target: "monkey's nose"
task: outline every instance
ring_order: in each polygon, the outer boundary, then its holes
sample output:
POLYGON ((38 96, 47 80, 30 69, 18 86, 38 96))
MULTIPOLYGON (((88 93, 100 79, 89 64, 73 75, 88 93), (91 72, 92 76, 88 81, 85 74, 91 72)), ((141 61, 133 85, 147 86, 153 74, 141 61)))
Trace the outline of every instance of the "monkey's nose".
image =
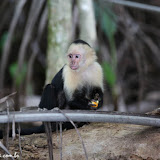
POLYGON ((75 63, 75 61, 73 60, 71 62, 73 66, 75 63))

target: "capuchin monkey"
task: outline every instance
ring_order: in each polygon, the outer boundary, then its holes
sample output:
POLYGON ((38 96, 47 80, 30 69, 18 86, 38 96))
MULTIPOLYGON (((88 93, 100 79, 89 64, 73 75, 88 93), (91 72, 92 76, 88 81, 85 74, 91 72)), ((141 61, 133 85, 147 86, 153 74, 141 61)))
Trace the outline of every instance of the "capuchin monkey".
MULTIPOLYGON (((53 109, 53 108, 57 107, 61 109, 82 110, 86 110, 97 109, 102 107, 103 101, 103 73, 102 69, 100 65, 97 61, 97 57, 95 52, 93 48, 89 44, 82 40, 76 40, 70 45, 68 50, 66 54, 66 58, 67 62, 64 66, 55 76, 50 84, 46 85, 42 94, 41 100, 39 106, 41 109, 45 108, 49 110, 53 109)), ((41 133, 45 131, 43 124, 39 127, 35 127, 30 129, 21 129, 21 134, 24 135, 35 133, 41 133)), ((63 129, 69 129, 74 127, 68 122, 64 122, 63 125, 63 129)), ((56 131, 56 124, 52 122, 52 131, 56 131)), ((81 126, 85 123, 81 123, 77 126, 81 126)))
POLYGON ((101 107, 103 103, 103 74, 102 69, 100 65, 97 61, 96 62, 97 58, 95 51, 91 48, 89 44, 82 40, 75 40, 70 46, 68 50, 66 55, 67 61, 66 65, 56 74, 51 83, 46 86, 43 92, 40 104, 39 105, 40 108, 45 108, 49 110, 54 108, 55 107, 62 109, 68 108, 69 109, 85 110, 96 109, 101 107))

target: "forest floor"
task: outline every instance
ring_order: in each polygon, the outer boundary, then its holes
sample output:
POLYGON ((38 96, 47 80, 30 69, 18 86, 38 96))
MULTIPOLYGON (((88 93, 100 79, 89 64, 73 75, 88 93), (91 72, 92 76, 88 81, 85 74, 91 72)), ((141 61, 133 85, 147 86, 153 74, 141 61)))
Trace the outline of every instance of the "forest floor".
MULTIPOLYGON (((136 125, 122 124, 100 123, 93 123, 79 128, 80 133, 82 137, 88 154, 89 160, 160 160, 160 128, 151 127, 136 125)), ((48 150, 46 136, 45 134, 32 134, 34 135, 21 136, 22 160, 48 160, 48 150)), ((62 148, 63 160, 81 160, 85 159, 84 151, 80 140, 75 130, 71 129, 72 130, 63 131, 63 140, 62 148)), ((53 143, 54 147, 53 152, 55 160, 60 160, 60 155, 59 145, 60 137, 55 133, 53 133, 53 143)), ((9 149, 12 155, 16 154, 20 156, 18 137, 14 140, 10 139, 10 145, 9 149)))

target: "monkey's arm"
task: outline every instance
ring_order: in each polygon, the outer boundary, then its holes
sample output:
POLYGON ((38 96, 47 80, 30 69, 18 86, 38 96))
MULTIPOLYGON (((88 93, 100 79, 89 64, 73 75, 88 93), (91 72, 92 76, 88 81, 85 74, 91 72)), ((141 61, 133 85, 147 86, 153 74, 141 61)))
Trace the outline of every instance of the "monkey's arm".
POLYGON ((90 106, 96 109, 101 108, 103 104, 103 92, 101 88, 99 87, 94 87, 91 93, 91 100, 89 104, 90 106))
POLYGON ((103 101, 103 92, 101 88, 99 87, 92 87, 89 92, 90 92, 88 96, 86 95, 87 91, 86 88, 83 88, 82 91, 77 91, 79 90, 75 91, 75 92, 73 96, 72 100, 69 101, 68 104, 71 110, 72 109, 78 109, 85 110, 96 109, 102 107, 103 101), (96 107, 95 108, 95 104, 91 102, 96 102, 94 101, 98 101, 98 103, 96 107))
POLYGON ((92 109, 91 108, 89 105, 89 100, 85 98, 78 97, 76 98, 75 99, 68 102, 67 104, 69 105, 70 109, 74 109, 73 110, 75 109, 86 110, 92 109))
POLYGON ((44 89, 42 94, 41 99, 39 106, 39 108, 43 108, 41 109, 46 108, 49 110, 50 110, 56 106, 57 106, 57 101, 55 87, 51 84, 47 84, 49 85, 46 85, 44 89))
POLYGON ((55 107, 63 108, 65 105, 65 98, 63 90, 63 82, 62 75, 63 67, 55 76, 52 81, 51 84, 46 85, 44 89, 42 94, 41 99, 39 106, 39 108, 47 108, 49 110, 53 109, 55 107))

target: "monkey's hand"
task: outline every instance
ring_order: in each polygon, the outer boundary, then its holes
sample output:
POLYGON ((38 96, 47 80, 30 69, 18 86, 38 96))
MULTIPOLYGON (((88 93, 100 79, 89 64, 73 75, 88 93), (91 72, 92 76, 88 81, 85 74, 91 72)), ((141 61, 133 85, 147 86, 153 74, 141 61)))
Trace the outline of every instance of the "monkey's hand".
POLYGON ((99 101, 97 100, 93 100, 95 99, 91 100, 91 102, 89 102, 89 107, 90 105, 91 109, 97 109, 98 107, 99 101))

